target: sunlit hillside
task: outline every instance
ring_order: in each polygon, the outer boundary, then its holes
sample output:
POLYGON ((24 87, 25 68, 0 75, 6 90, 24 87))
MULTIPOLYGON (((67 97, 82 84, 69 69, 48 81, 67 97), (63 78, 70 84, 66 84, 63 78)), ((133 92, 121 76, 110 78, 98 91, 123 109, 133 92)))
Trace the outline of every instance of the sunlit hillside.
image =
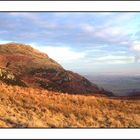
POLYGON ((140 127, 140 100, 130 100, 112 99, 108 97, 91 96, 81 95, 76 95, 66 94, 36 89, 24 87, 12 86, 7 85, 3 83, 0 83, 0 123, 0 127, 52 127, 66 127, 64 128, 71 127, 140 127))

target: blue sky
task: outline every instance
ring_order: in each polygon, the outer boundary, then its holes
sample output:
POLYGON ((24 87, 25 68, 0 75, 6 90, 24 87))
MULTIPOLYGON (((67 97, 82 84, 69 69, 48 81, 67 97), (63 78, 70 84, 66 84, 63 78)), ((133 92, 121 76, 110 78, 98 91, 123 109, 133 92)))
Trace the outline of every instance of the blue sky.
POLYGON ((31 13, 23 12, 2 12, 0 15, 0 43, 14 42, 28 44, 32 45, 35 48, 47 53, 50 57, 54 59, 58 62, 66 69, 72 70, 84 74, 124 74, 131 75, 140 74, 140 13, 116 12, 70 12, 30 12, 31 13))

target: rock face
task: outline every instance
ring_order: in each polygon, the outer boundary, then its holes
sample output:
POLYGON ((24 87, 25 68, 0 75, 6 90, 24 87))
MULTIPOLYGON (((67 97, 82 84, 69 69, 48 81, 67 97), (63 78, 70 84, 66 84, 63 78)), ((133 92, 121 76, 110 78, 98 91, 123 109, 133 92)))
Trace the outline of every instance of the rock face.
POLYGON ((50 90, 54 91, 71 93, 76 94, 86 94, 90 93, 97 94, 107 94, 109 93, 105 91, 100 89, 94 84, 89 81, 85 78, 76 73, 69 71, 65 70, 62 66, 48 56, 47 54, 39 52, 39 51, 32 48, 31 46, 22 44, 13 43, 10 43, 6 44, 1 44, 0 47, 0 69, 3 76, 5 72, 5 75, 9 77, 9 73, 10 73, 10 77, 13 78, 11 81, 8 77, 7 80, 3 80, 2 76, 0 74, 0 79, 4 81, 9 81, 8 84, 13 83, 21 86, 25 86, 41 88, 50 90), (15 82, 13 82, 14 78, 15 82))
POLYGON ((26 87, 26 84, 20 80, 20 78, 11 72, 5 69, 1 68, 0 69, 0 79, 1 81, 11 85, 17 85, 26 87))

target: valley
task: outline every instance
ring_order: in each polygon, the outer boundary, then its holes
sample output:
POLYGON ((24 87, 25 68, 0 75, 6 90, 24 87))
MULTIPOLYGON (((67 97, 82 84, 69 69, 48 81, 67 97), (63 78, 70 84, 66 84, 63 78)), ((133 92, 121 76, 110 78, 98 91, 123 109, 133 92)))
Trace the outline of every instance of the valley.
POLYGON ((90 81, 95 83, 99 86, 105 88, 103 89, 108 90, 112 92, 114 92, 112 93, 116 96, 131 96, 136 95, 134 94, 140 95, 140 76, 138 75, 133 76, 117 75, 96 75, 92 74, 94 75, 86 75, 84 76, 90 80, 90 81))

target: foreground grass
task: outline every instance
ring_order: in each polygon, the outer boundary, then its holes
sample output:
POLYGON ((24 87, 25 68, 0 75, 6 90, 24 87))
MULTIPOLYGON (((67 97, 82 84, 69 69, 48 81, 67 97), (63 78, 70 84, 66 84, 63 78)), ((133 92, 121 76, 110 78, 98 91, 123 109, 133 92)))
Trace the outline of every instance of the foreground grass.
POLYGON ((97 128, 102 127, 140 127, 140 100, 130 100, 110 99, 106 97, 99 97, 79 95, 73 95, 60 93, 50 92, 50 91, 28 88, 24 88, 16 86, 9 86, 2 83, 0 85, 0 127, 58 127, 93 127, 97 128))

